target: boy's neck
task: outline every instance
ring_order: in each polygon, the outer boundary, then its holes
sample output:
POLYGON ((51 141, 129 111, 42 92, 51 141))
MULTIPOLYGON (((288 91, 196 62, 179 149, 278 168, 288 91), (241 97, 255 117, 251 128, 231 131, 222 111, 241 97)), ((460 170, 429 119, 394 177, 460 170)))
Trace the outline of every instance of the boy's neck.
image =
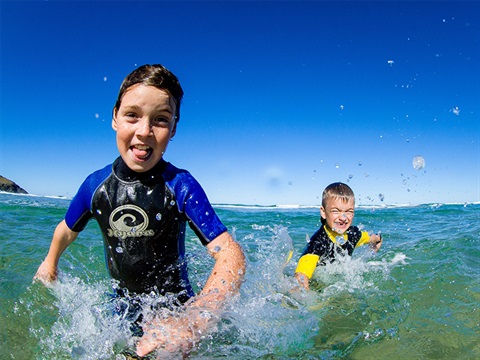
POLYGON ((326 224, 323 225, 327 234, 331 239, 335 241, 335 239, 339 236, 345 237, 346 233, 345 231, 343 234, 340 234, 336 232, 332 229, 326 224))
POLYGON ((136 172, 128 167, 121 157, 118 157, 113 164, 113 168, 115 173, 121 180, 128 181, 140 181, 145 180, 150 178, 153 179, 158 175, 162 173, 166 166, 166 162, 163 158, 151 169, 145 172, 136 172))

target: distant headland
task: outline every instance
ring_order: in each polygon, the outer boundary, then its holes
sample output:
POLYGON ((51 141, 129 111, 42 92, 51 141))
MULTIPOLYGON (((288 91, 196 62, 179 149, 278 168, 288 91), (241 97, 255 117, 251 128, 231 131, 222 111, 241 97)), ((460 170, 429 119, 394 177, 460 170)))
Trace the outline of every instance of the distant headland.
POLYGON ((0 175, 0 191, 22 194, 27 194, 29 193, 14 182, 0 175))

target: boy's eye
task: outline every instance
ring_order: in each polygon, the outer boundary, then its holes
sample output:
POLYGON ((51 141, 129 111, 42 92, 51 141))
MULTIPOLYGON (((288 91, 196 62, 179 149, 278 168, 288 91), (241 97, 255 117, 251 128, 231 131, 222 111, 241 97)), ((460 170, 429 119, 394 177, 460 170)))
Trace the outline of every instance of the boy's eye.
POLYGON ((153 126, 166 127, 172 122, 172 120, 171 116, 163 115, 161 116, 159 116, 153 119, 152 124, 153 126))
POLYGON ((165 117, 159 117, 154 119, 154 123, 159 124, 164 123, 168 123, 169 121, 169 119, 165 117))

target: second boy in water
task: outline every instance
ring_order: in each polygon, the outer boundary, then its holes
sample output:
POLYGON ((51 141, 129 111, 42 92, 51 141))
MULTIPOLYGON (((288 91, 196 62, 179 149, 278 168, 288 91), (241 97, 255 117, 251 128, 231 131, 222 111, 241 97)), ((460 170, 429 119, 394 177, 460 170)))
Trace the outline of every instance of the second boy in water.
POLYGON ((333 262, 338 254, 347 254, 351 256, 355 248, 365 244, 370 244, 376 253, 380 248, 382 244, 382 236, 374 234, 370 235, 365 231, 360 231, 358 227, 352 225, 354 216, 355 198, 352 190, 348 185, 339 182, 328 185, 325 189, 322 198, 322 205, 320 209, 321 215, 322 225, 310 239, 299 261, 294 275, 302 287, 309 289, 309 280, 312 276, 317 265, 324 265, 328 262, 333 262))

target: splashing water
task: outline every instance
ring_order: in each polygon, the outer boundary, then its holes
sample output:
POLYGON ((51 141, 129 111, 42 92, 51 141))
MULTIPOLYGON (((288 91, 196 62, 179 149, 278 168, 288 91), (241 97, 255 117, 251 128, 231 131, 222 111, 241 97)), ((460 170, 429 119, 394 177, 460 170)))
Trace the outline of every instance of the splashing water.
MULTIPOLYGON (((224 357, 255 358, 269 356, 296 356, 309 350, 329 353, 333 347, 344 353, 358 341, 375 341, 382 338, 395 336, 399 316, 389 319, 387 315, 391 310, 398 314, 398 307, 405 307, 401 302, 392 310, 388 304, 397 303, 395 293, 382 290, 376 285, 378 278, 388 278, 390 270, 398 264, 405 264, 401 254, 389 261, 367 261, 371 255, 368 251, 358 258, 341 257, 335 263, 316 269, 312 284, 312 291, 300 290, 292 275, 295 264, 289 260, 293 249, 293 244, 286 227, 253 225, 252 231, 239 241, 248 244, 247 257, 247 273, 240 294, 222 315, 222 320, 205 335, 199 345, 191 354, 192 358, 224 357), (356 328, 354 337, 351 331, 344 333, 328 326, 332 318, 337 322, 345 321, 346 329, 356 328), (352 313, 359 319, 365 319, 359 333, 357 322, 350 324, 352 313), (342 347, 337 343, 340 336, 342 347)), ((58 317, 49 330, 42 328, 31 329, 32 332, 48 334, 40 340, 41 355, 57 359, 60 355, 77 359, 121 359, 125 350, 134 353, 135 341, 130 332, 132 320, 121 314, 115 313, 107 293, 111 291, 111 285, 109 281, 88 284, 77 278, 63 274, 51 291, 56 300, 52 303, 58 310, 58 317)), ((193 276, 200 288, 206 280, 212 261, 209 256, 196 256, 189 258, 199 270, 193 276)), ((152 309, 163 299, 145 295, 141 300, 144 315, 152 316, 152 309)))
MULTIPOLYGON (((236 226, 236 239, 244 249, 248 265, 244 283, 238 296, 226 310, 218 324, 205 334, 188 358, 195 359, 227 358, 232 359, 261 358, 268 359, 335 359, 342 358, 369 359, 374 353, 390 359, 417 358, 451 359, 456 358, 478 358, 478 265, 479 204, 431 205, 401 208, 358 209, 355 221, 369 229, 378 227, 386 235, 382 249, 376 255, 366 246, 356 249, 353 255, 318 269, 311 282, 311 291, 300 290, 293 276, 306 236, 318 226, 318 209, 273 209, 219 208, 218 212, 229 228, 236 226)), ((130 330, 131 320, 112 310, 111 298, 112 286, 105 269, 101 236, 95 226, 87 227, 80 238, 62 256, 59 282, 51 288, 30 282, 50 243, 51 231, 66 210, 66 200, 4 195, 0 205, 2 226, 0 258, 3 281, 1 285, 2 354, 5 358, 28 359, 125 359, 124 350, 133 353, 135 342, 130 330)), ((197 293, 203 287, 212 269, 213 260, 191 231, 185 240, 191 283, 197 293)), ((147 309, 160 300, 146 297, 142 303, 147 309)))
MULTIPOLYGON (((57 358, 62 354, 73 358, 90 359, 110 359, 114 353, 132 344, 132 339, 129 327, 129 323, 118 314, 114 314, 113 307, 109 304, 107 292, 112 290, 107 283, 86 284, 79 279, 62 274, 59 279, 52 288, 52 292, 56 300, 52 303, 58 310, 58 318, 52 326, 49 335, 40 339, 40 346, 42 354, 45 358, 57 358)), ((32 328, 31 331, 36 332, 47 329, 36 329, 32 328)))
POLYGON ((292 290, 297 286, 292 277, 285 275, 285 268, 291 266, 289 262, 293 248, 292 240, 288 234, 287 228, 280 226, 276 227, 252 225, 253 232, 247 235, 240 243, 248 242, 251 246, 251 251, 247 251, 247 272, 245 281, 242 287, 240 297, 225 315, 225 319, 219 328, 217 335, 224 339, 216 342, 224 343, 215 347, 201 346, 197 353, 203 356, 224 356, 232 359, 237 353, 240 358, 255 358, 278 354, 287 356, 305 348, 306 341, 305 334, 319 326, 316 319, 309 317, 305 307, 291 295, 292 290))

